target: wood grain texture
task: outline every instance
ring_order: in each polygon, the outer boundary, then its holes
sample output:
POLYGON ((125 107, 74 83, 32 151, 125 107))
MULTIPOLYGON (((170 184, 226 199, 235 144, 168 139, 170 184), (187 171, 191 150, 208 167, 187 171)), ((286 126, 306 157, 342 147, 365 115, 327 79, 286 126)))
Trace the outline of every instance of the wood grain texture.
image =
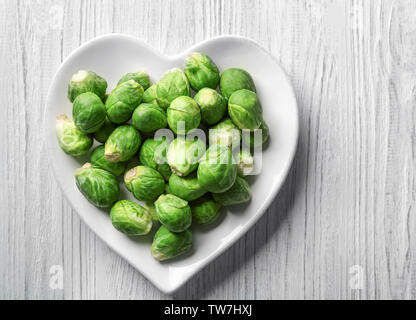
POLYGON ((0 0, 0 96, 2 115, 0 130, 0 218, 0 299, 209 299, 416 299, 416 240, 415 179, 416 157, 415 145, 416 103, 416 2, 411 0, 294 0, 220 1, 153 0, 25 1, 0 0), (236 34, 254 39, 276 57, 293 81, 299 103, 301 132, 297 157, 284 187, 266 214, 248 234, 172 296, 164 295, 103 243, 82 223, 63 196, 53 176, 45 154, 43 115, 47 91, 53 75, 64 58, 82 43, 96 36, 110 32, 122 32, 138 37, 166 54, 175 54, 204 39, 223 34, 236 34), (64 273, 63 290, 50 289, 50 268, 54 265, 62 265, 64 273), (363 274, 363 286, 359 290, 354 284, 359 271, 363 274))

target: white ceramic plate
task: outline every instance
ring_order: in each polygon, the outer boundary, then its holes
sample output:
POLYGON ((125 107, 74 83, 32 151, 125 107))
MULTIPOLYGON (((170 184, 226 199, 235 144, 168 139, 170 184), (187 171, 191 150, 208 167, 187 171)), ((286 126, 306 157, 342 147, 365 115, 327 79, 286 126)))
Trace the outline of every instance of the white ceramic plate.
MULTIPOLYGON (((84 44, 76 50, 66 59, 57 72, 50 87, 45 114, 46 136, 51 162, 60 185, 67 198, 84 221, 100 238, 157 286, 161 290, 167 293, 175 291, 191 277, 238 240, 261 217, 277 194, 290 168, 296 149, 298 137, 298 110, 293 90, 289 80, 272 56, 253 41, 241 37, 223 36, 202 42, 176 56, 165 56, 146 44, 133 37, 119 34, 111 34, 96 38, 84 44), (95 208, 84 198, 75 185, 74 171, 88 160, 88 156, 78 159, 68 156, 59 148, 55 134, 55 120, 58 115, 64 113, 71 117, 72 107, 66 96, 68 83, 72 75, 80 69, 92 70, 108 80, 109 90, 113 88, 123 74, 142 68, 149 73, 152 81, 156 82, 165 71, 174 67, 182 68, 185 57, 192 51, 204 52, 212 58, 221 70, 232 67, 240 67, 250 72, 254 79, 263 108, 264 117, 270 128, 270 144, 264 152, 261 174, 252 179, 252 200, 248 205, 238 206, 225 210, 223 218, 214 228, 193 228, 194 244, 192 252, 183 257, 168 262, 160 263, 152 258, 150 252, 152 236, 134 239, 125 236, 114 229, 109 218, 108 211, 95 208)), ((128 192, 123 192, 122 197, 134 200, 128 192)))

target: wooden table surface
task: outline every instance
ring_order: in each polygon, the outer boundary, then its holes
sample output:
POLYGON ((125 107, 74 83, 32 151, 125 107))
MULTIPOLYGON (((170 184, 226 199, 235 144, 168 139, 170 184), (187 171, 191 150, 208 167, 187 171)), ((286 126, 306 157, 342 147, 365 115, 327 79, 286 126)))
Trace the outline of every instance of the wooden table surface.
POLYGON ((15 299, 209 299, 416 299, 416 181, 415 177, 416 161, 415 135, 416 115, 416 1, 372 0, 326 0, 188 1, 184 0, 112 1, 26 1, 0 0, 0 160, 0 298, 15 299), (242 35, 255 40, 276 58, 292 79, 300 107, 300 140, 296 159, 284 187, 263 218, 243 238, 173 295, 164 295, 127 263, 113 252, 84 225, 65 199, 54 178, 45 151, 43 114, 48 87, 56 70, 67 55, 88 39, 111 32, 127 33, 138 37, 166 54, 175 54, 202 40, 224 34, 242 35), (57 270, 63 271, 62 289, 51 281, 57 270))

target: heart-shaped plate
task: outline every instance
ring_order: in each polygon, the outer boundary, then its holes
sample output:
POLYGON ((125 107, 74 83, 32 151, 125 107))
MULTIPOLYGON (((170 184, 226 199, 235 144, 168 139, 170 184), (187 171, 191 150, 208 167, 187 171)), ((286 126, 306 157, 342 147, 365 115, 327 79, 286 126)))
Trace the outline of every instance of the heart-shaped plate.
MULTIPOLYGON (((296 100, 290 81, 271 55, 254 42, 245 38, 232 36, 223 36, 204 41, 176 56, 165 56, 146 44, 133 37, 119 34, 111 34, 96 38, 84 44, 73 52, 61 65, 54 78, 49 91, 45 113, 46 139, 53 169, 63 191, 72 206, 91 229, 115 251, 155 284, 158 288, 166 293, 174 292, 191 277, 238 240, 263 214, 271 203, 282 185, 289 170, 296 151, 298 136, 298 112, 296 100), (262 169, 260 174, 249 178, 252 190, 252 201, 248 204, 224 209, 222 217, 215 226, 201 228, 193 227, 194 243, 192 252, 174 260, 162 263, 153 259, 150 253, 152 235, 139 238, 130 238, 117 231, 112 225, 108 215, 109 211, 96 208, 87 201, 78 190, 75 184, 74 175, 75 170, 88 160, 88 157, 74 158, 66 155, 59 147, 55 133, 55 121, 57 116, 63 113, 70 117, 72 113, 72 106, 66 96, 68 83, 72 75, 82 69, 94 71, 108 81, 109 89, 112 89, 123 74, 140 69, 147 71, 150 75, 153 82, 157 81, 165 71, 174 67, 183 68, 184 60, 189 53, 195 51, 205 53, 211 57, 221 71, 231 67, 240 67, 250 72, 254 79, 263 108, 264 117, 270 128, 270 140, 262 155, 262 169)), ((130 194, 123 189, 122 198, 134 200, 130 194)))

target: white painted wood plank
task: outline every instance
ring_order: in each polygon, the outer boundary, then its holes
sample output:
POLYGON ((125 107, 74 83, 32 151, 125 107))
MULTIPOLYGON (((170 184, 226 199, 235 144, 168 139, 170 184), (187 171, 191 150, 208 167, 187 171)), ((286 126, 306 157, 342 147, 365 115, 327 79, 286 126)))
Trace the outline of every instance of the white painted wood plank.
POLYGON ((0 298, 65 299, 161 299, 167 298, 316 299, 416 298, 415 179, 415 99, 416 61, 415 57, 416 3, 408 0, 351 0, 163 1, 104 0, 100 1, 3 1, 0 5, 0 96, 4 118, 0 130, 0 179, 3 183, 0 195, 0 298), (221 34, 237 34, 254 39, 274 55, 291 77, 299 100, 301 132, 297 158, 282 191, 259 223, 233 247, 196 276, 173 296, 164 295, 91 233, 69 206, 50 171, 42 138, 44 105, 50 80, 63 59, 83 42, 107 32, 122 32, 137 36, 166 54, 175 54, 199 41, 221 34), (64 290, 53 290, 49 287, 50 267, 59 264, 64 270, 64 290), (350 268, 356 265, 364 271, 364 290, 352 290, 350 268))

